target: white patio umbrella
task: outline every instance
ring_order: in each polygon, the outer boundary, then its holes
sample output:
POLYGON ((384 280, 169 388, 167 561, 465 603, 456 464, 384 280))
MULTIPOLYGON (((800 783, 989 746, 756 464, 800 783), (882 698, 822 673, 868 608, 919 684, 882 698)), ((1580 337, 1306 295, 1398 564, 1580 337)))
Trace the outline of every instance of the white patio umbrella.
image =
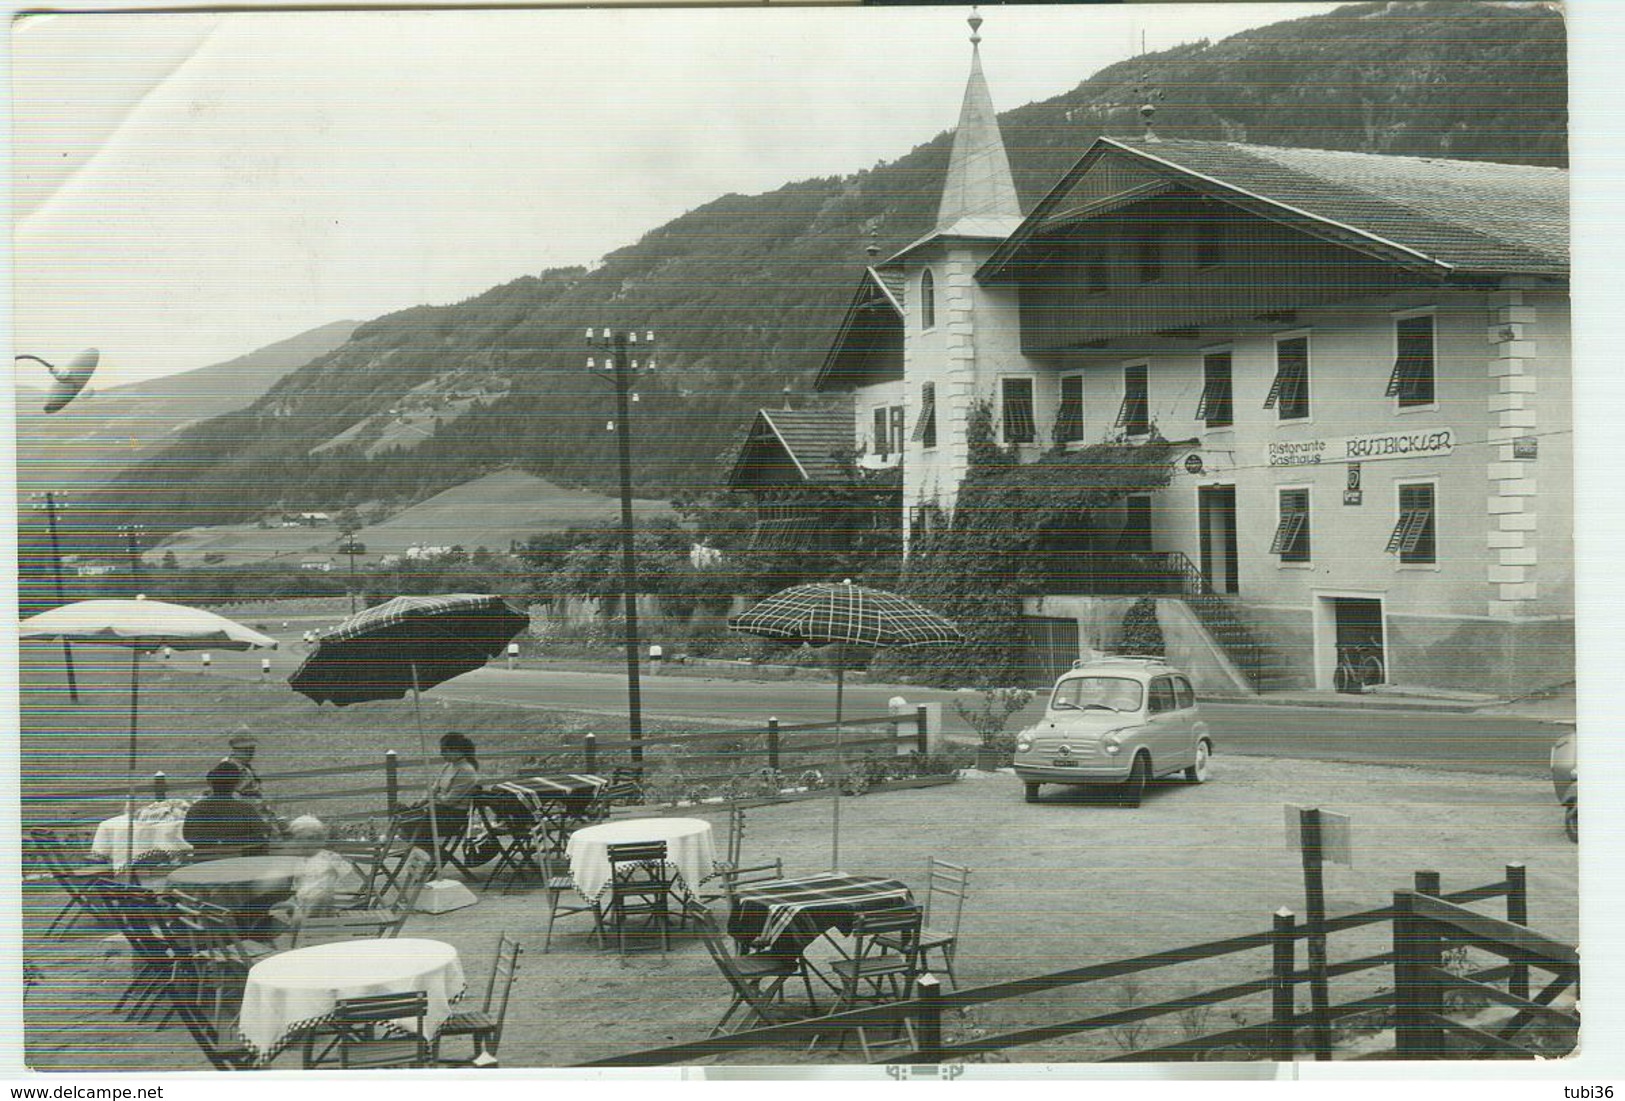
POLYGON ((22 621, 19 631, 20 638, 120 645, 130 648, 130 699, 126 805, 127 829, 126 867, 133 867, 135 777, 139 703, 139 651, 166 647, 179 650, 276 648, 277 640, 212 612, 140 597, 132 599, 98 599, 67 604, 22 621))

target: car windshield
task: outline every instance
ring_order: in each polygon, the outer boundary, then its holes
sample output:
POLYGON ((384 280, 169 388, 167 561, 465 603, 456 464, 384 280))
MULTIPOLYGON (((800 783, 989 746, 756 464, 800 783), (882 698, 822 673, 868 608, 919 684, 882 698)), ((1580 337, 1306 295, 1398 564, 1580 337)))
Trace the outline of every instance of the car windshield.
POLYGON ((1143 704, 1143 686, 1140 681, 1124 677, 1104 676, 1088 676, 1065 679, 1056 686, 1050 706, 1055 710, 1083 710, 1092 709, 1125 712, 1139 711, 1143 704))

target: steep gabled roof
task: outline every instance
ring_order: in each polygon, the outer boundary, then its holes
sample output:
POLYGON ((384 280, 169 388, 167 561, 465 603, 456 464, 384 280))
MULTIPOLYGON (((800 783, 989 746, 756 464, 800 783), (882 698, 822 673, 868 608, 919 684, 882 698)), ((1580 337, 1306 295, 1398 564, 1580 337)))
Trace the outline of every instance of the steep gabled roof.
MULTIPOLYGON (((1202 141, 1100 138, 978 273, 979 278, 998 278, 1020 252, 1023 244, 1051 224, 1086 177, 1108 160, 1127 160, 1137 169, 1230 204, 1405 266, 1428 270, 1439 276, 1513 274, 1568 275, 1568 173, 1562 169, 1492 163, 1202 141)), ((1088 218, 1088 208, 1075 213, 1088 218)))
POLYGON ((738 448, 729 473, 729 487, 741 487, 740 475, 749 458, 753 443, 774 441, 794 465, 807 485, 838 486, 850 484, 849 468, 836 457, 853 448, 853 422, 850 408, 830 406, 795 410, 759 410, 745 439, 738 448))
POLYGON ((860 323, 879 314, 886 319, 895 318, 900 325, 904 316, 904 296, 905 280, 902 273, 894 270, 881 271, 869 266, 861 278, 824 360, 814 380, 813 390, 821 391, 835 383, 842 356, 860 323))

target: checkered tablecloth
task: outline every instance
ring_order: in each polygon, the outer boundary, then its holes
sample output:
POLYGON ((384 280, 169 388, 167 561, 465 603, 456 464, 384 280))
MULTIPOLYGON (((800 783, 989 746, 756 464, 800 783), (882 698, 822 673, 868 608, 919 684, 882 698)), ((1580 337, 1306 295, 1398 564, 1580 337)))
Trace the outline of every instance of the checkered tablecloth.
POLYGON ((738 891, 729 922, 730 935, 754 952, 782 955, 799 955, 813 940, 830 929, 848 933, 857 914, 912 902, 911 888, 899 881, 880 877, 831 873, 825 873, 755 885, 738 891))

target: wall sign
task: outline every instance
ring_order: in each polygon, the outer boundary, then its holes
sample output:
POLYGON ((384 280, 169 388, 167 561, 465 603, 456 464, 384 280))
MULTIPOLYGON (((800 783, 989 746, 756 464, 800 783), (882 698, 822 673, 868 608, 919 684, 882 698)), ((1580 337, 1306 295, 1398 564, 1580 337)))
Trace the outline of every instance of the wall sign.
POLYGON ((1515 438, 1512 443, 1513 449, 1513 459, 1518 460, 1532 460, 1538 458, 1538 438, 1531 436, 1515 438))
POLYGON ((1196 453, 1192 453, 1185 458, 1184 463, 1184 468, 1187 473, 1195 475, 1203 472, 1204 467, 1203 460, 1200 454, 1196 453))
POLYGON ((1316 465, 1343 462, 1376 461, 1394 459, 1446 456, 1452 453, 1454 444, 1453 431, 1447 428, 1404 433, 1380 433, 1324 440, 1270 442, 1266 447, 1267 466, 1276 467, 1316 465))

